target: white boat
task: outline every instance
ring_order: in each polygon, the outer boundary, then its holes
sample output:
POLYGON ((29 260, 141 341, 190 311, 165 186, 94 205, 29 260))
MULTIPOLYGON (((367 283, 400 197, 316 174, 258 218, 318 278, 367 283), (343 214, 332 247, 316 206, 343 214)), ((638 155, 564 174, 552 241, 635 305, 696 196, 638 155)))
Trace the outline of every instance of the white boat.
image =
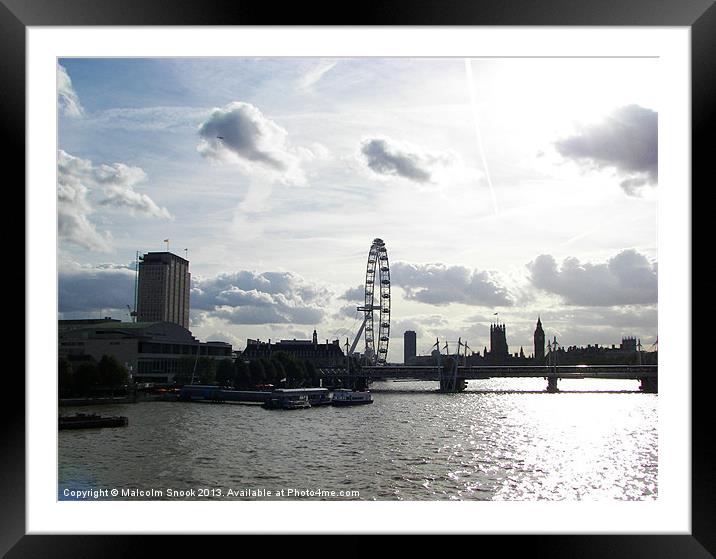
POLYGON ((332 405, 337 406, 343 406, 367 404, 373 403, 372 394, 368 391, 358 391, 346 389, 337 389, 333 391, 332 405))

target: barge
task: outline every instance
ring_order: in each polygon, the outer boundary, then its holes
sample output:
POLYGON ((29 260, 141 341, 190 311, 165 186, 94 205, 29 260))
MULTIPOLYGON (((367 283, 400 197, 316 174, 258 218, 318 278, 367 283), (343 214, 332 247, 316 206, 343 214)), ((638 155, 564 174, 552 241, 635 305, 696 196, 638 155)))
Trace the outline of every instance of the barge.
POLYGON ((123 416, 117 416, 105 417, 95 414, 89 414, 80 413, 70 416, 59 416, 58 421, 58 426, 59 430, 70 429, 80 429, 110 427, 120 427, 128 425, 128 418, 123 416))

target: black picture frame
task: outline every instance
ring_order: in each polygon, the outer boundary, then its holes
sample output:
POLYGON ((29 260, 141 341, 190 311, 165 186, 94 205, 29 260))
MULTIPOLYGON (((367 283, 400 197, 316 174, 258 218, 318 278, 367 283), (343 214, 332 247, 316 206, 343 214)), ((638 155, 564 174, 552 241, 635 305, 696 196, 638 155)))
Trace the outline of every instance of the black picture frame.
MULTIPOLYGON (((140 25, 488 25, 611 26, 682 26, 691 28, 692 57, 692 184, 706 183, 714 137, 713 119, 716 94, 716 8, 710 0, 491 0, 477 3, 470 0, 366 0, 348 9, 340 3, 288 3, 277 5, 239 0, 92 0, 0 0, 0 84, 3 131, 10 140, 3 151, 7 169, 18 169, 16 181, 24 181, 25 141, 25 34, 27 26, 140 25)), ((716 552, 716 472, 710 410, 711 382, 708 369, 692 373, 692 526, 691 535, 559 535, 559 525, 552 535, 484 536, 474 549, 499 554, 559 557, 700 558, 713 557, 716 552)), ((12 386, 13 396, 2 407, 2 465, 0 476, 0 550, 7 558, 34 557, 122 557, 207 551, 205 536, 42 536, 25 534, 25 386, 12 386)), ((211 547, 227 544, 226 537, 216 537, 211 547)), ((700 334, 692 330, 695 343, 700 334)))

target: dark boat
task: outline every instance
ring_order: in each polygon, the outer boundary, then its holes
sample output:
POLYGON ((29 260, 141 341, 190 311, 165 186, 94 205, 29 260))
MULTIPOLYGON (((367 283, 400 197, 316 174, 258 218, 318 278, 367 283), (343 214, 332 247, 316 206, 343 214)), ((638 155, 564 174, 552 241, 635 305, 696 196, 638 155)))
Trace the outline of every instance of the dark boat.
POLYGON ((59 416, 58 421, 58 426, 59 430, 68 429, 79 429, 109 427, 119 427, 128 425, 128 418, 123 416, 104 417, 96 414, 89 414, 79 413, 72 416, 59 416))
POLYGON ((266 409, 282 409, 286 410, 299 409, 305 409, 311 407, 309 400, 308 395, 304 393, 296 393, 276 391, 261 405, 266 409))

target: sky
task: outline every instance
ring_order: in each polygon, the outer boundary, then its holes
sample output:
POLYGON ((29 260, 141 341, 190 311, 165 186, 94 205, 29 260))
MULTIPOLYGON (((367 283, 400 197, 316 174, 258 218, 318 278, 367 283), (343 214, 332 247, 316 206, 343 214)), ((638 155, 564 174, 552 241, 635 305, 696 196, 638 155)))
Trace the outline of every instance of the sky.
POLYGON ((546 335, 564 345, 619 344, 623 336, 637 336, 647 350, 657 339, 657 305, 658 59, 630 58, 236 58, 58 59, 58 318, 129 318, 127 305, 133 305, 135 253, 168 250, 189 259, 192 278, 190 331, 202 340, 222 340, 243 350, 247 339, 308 339, 316 328, 320 340, 352 341, 358 330, 368 249, 375 238, 384 239, 390 261, 392 306, 388 361, 403 362, 403 331, 416 330, 418 354, 428 354, 436 339, 453 344, 460 338, 476 351, 488 346, 491 322, 506 323, 509 351, 532 353, 534 326, 540 316, 546 335))

